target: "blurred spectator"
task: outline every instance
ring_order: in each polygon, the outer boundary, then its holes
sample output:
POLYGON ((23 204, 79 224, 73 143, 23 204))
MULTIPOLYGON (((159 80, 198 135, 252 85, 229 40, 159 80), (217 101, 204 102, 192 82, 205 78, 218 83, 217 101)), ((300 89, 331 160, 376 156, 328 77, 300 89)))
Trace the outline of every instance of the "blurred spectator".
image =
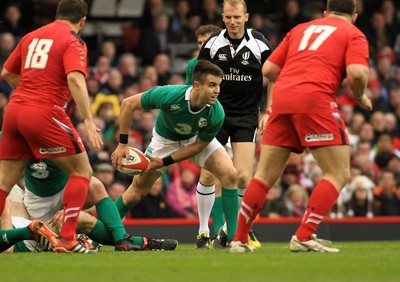
POLYGON ((168 55, 164 53, 159 53, 161 54, 156 55, 154 60, 153 65, 157 73, 157 85, 158 85, 162 86, 167 84, 168 80, 171 76, 171 64, 169 55, 168 55))
POLYGON ((286 206, 288 209, 288 213, 290 217, 303 217, 306 210, 309 196, 308 195, 301 185, 297 184, 292 184, 284 194, 284 202, 286 206))
POLYGON ((95 97, 100 91, 100 83, 97 79, 92 76, 90 76, 86 78, 86 84, 90 100, 90 101, 92 104, 95 97))
POLYGON ((126 190, 126 186, 124 183, 120 182, 116 181, 118 182, 114 182, 108 187, 107 192, 111 199, 115 200, 114 201, 126 190))
POLYGON ((382 94, 382 87, 381 83, 377 80, 370 80, 368 83, 368 87, 371 91, 372 96, 370 97, 373 104, 373 110, 376 111, 388 112, 389 111, 389 107, 387 102, 382 94))
POLYGON ((341 193, 341 198, 345 193, 349 194, 345 197, 348 198, 344 200, 344 204, 342 212, 346 217, 355 217, 365 216, 371 218, 374 216, 373 209, 373 195, 372 191, 375 187, 375 185, 368 177, 364 176, 356 176, 345 189, 343 189, 341 193))
POLYGON ((187 21, 190 11, 190 5, 188 0, 177 0, 176 2, 175 0, 173 14, 171 17, 170 22, 170 28, 173 33, 181 31, 187 26, 187 21))
POLYGON ((183 76, 178 74, 172 74, 170 78, 168 79, 167 84, 172 85, 183 85, 185 84, 185 80, 183 76))
POLYGON ((200 15, 196 13, 190 13, 188 16, 187 20, 187 24, 184 26, 182 30, 175 32, 171 35, 170 42, 177 43, 195 43, 197 40, 197 36, 196 38, 195 32, 199 27, 201 24, 201 19, 202 19, 200 15))
POLYGON ((137 59, 133 54, 129 53, 125 53, 120 56, 118 64, 118 69, 121 73, 123 82, 122 83, 122 89, 126 90, 125 89, 138 81, 138 68, 137 59))
POLYGON ((385 46, 377 53, 377 68, 379 80, 381 82, 384 93, 383 94, 384 98, 388 98, 388 94, 391 89, 397 85, 395 80, 394 73, 395 68, 393 64, 394 64, 395 60, 395 55, 392 48, 385 46))
POLYGON ((286 0, 286 2, 283 14, 279 20, 280 24, 279 33, 279 41, 295 26, 299 24, 307 21, 308 19, 302 15, 302 12, 300 8, 300 4, 298 0, 286 0))
POLYGON ((154 16, 153 23, 152 27, 144 29, 140 40, 141 48, 142 65, 146 66, 152 63, 156 55, 160 53, 164 53, 168 51, 168 44, 172 36, 169 30, 169 16, 165 13, 160 13, 154 16), (148 47, 151 46, 151 48, 148 47))
POLYGON ((199 168, 193 164, 182 167, 175 165, 172 166, 173 174, 173 179, 167 190, 167 203, 175 213, 181 217, 188 218, 196 218, 198 214, 197 206, 196 193, 196 188, 199 175, 199 168))
POLYGON ((289 212, 287 207, 284 203, 282 199, 282 192, 278 184, 277 183, 273 186, 272 186, 266 195, 266 200, 263 207, 261 209, 259 214, 261 218, 262 217, 275 218, 285 217, 289 216, 289 212))
POLYGON ((365 34, 369 43, 371 59, 375 60, 377 52, 385 46, 389 46, 393 49, 396 36, 395 30, 386 24, 385 16, 382 11, 377 10, 372 13, 371 20, 371 24, 369 29, 365 31, 365 34))
POLYGON ((375 136, 374 129, 370 123, 366 122, 360 126, 359 137, 359 142, 368 142, 372 145, 376 144, 375 143, 375 136))
POLYGON ((364 4, 364 0, 357 0, 356 3, 356 10, 358 15, 355 24, 364 34, 369 30, 370 26, 370 22, 368 14, 365 13, 364 4))
POLYGON ((165 194, 165 190, 163 178, 162 176, 156 180, 153 185, 148 195, 144 198, 136 205, 130 210, 130 214, 132 218, 170 218, 176 216, 171 209, 167 204, 165 194))
POLYGON ((20 6, 16 3, 10 3, 6 8, 3 13, 3 16, 1 17, 3 20, 0 25, 0 33, 10 32, 14 37, 15 36, 17 42, 26 34, 28 30, 23 24, 21 21, 21 13, 20 6))
POLYGON ((400 200, 399 195, 400 197, 399 189, 396 185, 395 180, 395 175, 393 171, 387 170, 382 170, 380 174, 379 179, 378 185, 373 191, 376 200, 375 203, 378 213, 377 215, 384 216, 396 216, 400 215, 400 200))
POLYGON ((248 16, 250 17, 249 22, 249 27, 263 34, 270 42, 273 46, 277 46, 278 42, 278 38, 277 25, 268 19, 265 18, 262 14, 255 12, 256 13, 252 13, 248 16))
POLYGON ((115 170, 110 161, 100 161, 102 162, 94 163, 94 176, 96 176, 104 185, 106 189, 109 193, 110 194, 109 188, 111 187, 114 181, 114 178, 115 170))
POLYGON ((2 68, 4 63, 13 50, 16 44, 16 42, 15 38, 13 34, 9 32, 5 32, 0 34, 0 72, 2 68))
POLYGON ((140 27, 143 29, 152 28, 154 19, 158 14, 163 13, 167 10, 166 6, 163 0, 146 0, 146 2, 144 8, 143 14, 140 21, 140 27))
POLYGON ((123 83, 123 79, 122 75, 117 68, 112 68, 109 72, 109 76, 107 82, 103 84, 100 90, 103 94, 111 95, 115 95, 117 96, 123 92, 122 87, 123 83))
MULTIPOLYGON (((0 35, 0 71, 2 70, 3 66, 4 63, 13 50, 15 46, 16 42, 15 41, 15 37, 9 32, 5 32, 1 34, 0 35)), ((9 96, 12 90, 10 86, 4 81, 0 78, 0 91, 6 93, 8 97, 9 96)))
POLYGON ((116 67, 118 62, 117 48, 116 43, 112 40, 104 40, 101 45, 101 55, 102 55, 106 56, 109 60, 112 67, 116 67))
POLYGON ((281 177, 280 186, 281 189, 284 194, 288 188, 293 184, 299 184, 299 181, 300 171, 297 165, 293 164, 288 164, 285 169, 281 177))
POLYGON ((201 18, 201 25, 205 25, 209 24, 216 25, 222 27, 223 27, 223 24, 222 19, 217 0, 203 0, 202 2, 202 6, 200 14, 201 18))
POLYGON ((111 66, 109 58, 103 55, 99 57, 98 58, 95 65, 95 66, 90 69, 89 75, 94 77, 97 81, 98 80, 101 86, 105 84, 108 81, 109 77, 109 73, 111 69, 111 66))

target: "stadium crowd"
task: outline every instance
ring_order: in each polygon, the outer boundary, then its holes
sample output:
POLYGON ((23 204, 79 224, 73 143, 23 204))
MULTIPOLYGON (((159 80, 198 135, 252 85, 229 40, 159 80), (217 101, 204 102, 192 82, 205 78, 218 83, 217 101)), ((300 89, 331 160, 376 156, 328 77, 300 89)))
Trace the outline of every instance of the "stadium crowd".
MULTIPOLYGON (((105 186, 111 198, 115 200, 128 186, 131 180, 128 176, 118 173, 111 164, 110 158, 118 143, 118 118, 122 99, 150 89, 156 85, 185 84, 184 72, 173 69, 174 58, 169 51, 172 43, 193 43, 193 49, 185 55, 187 60, 196 55, 196 40, 195 31, 200 25, 211 24, 222 26, 220 4, 218 0, 146 0, 141 18, 124 19, 119 21, 122 35, 106 36, 98 43, 98 37, 83 34, 83 39, 87 42, 89 51, 89 74, 86 79, 93 115, 98 126, 102 131, 104 146, 98 150, 90 145, 80 114, 72 101, 68 108, 68 112, 86 148, 95 175, 105 186), (130 36, 137 33, 139 40, 130 36)), ((370 113, 360 108, 350 94, 345 80, 338 94, 338 104, 345 120, 351 143, 351 180, 340 196, 335 208, 331 213, 331 217, 372 216, 400 216, 400 7, 398 1, 391 0, 373 1, 358 0, 358 17, 356 24, 368 39, 370 51, 370 73, 366 95, 373 101, 374 110, 370 113)), ((149 195, 129 212, 127 218, 159 218, 174 217, 197 218, 196 187, 200 172, 199 168, 188 160, 171 166, 171 171, 160 178, 154 185, 149 195)), ((263 217, 302 217, 307 206, 308 197, 323 174, 310 154, 306 152, 300 155, 292 153, 283 175, 267 195, 266 203, 259 214, 263 217)), ((250 15, 248 26, 262 33, 276 47, 287 32, 298 23, 323 16, 325 1, 313 0, 294 0, 280 1, 265 0, 261 1, 247 1, 250 15)), ((0 6, 1 15, 0 30, 0 69, 22 36, 33 29, 52 21, 49 16, 57 1, 51 0, 2 0, 0 6)), ((144 150, 150 141, 158 111, 136 111, 129 139, 130 146, 144 150)), ((4 81, 0 81, 0 122, 12 90, 4 81)), ((254 167, 259 156, 259 150, 255 150, 254 167)), ((95 21, 92 16, 87 21, 95 21)), ((95 0, 89 1, 92 6, 95 0)))

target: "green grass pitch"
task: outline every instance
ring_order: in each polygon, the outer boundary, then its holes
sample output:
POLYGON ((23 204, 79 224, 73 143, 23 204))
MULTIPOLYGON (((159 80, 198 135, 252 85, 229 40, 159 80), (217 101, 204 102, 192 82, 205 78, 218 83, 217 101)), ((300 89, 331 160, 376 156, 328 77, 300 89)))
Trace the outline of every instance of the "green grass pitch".
POLYGON ((20 281, 29 282, 66 281, 70 282, 93 281, 99 282, 108 281, 112 282, 163 281, 185 282, 198 281, 206 282, 242 281, 246 282, 261 281, 325 281, 352 281, 361 282, 400 281, 399 269, 400 259, 400 241, 376 241, 374 242, 338 242, 334 245, 342 250, 338 254, 317 253, 291 253, 288 249, 288 243, 263 243, 263 247, 252 253, 236 254, 230 254, 228 250, 195 250, 194 245, 179 245, 175 251, 133 252, 126 253, 116 252, 110 247, 103 248, 101 252, 93 255, 41 253, 0 254, 0 282, 20 281))

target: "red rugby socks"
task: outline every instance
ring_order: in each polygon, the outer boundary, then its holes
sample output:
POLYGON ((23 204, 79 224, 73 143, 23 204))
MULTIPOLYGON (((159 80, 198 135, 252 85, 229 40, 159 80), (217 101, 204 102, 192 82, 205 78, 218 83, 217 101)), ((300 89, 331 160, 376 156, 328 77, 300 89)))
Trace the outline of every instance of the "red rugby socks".
POLYGON ((247 244, 248 240, 248 234, 251 228, 253 222, 264 204, 269 188, 261 181, 259 179, 253 178, 250 182, 245 192, 239 212, 238 221, 238 227, 235 235, 233 241, 239 241, 247 244))
POLYGON ((68 181, 66 185, 63 197, 64 212, 63 215, 63 222, 60 234, 66 241, 71 241, 76 233, 76 230, 79 212, 80 212, 84 204, 88 190, 88 187, 90 182, 87 178, 80 176, 71 176, 68 181))
POLYGON ((326 179, 322 179, 315 188, 311 195, 306 212, 303 218, 300 226, 296 233, 297 238, 301 241, 309 241, 312 234, 316 233, 318 226, 322 220, 328 213, 334 205, 337 199, 339 194, 337 190, 333 184, 326 179))

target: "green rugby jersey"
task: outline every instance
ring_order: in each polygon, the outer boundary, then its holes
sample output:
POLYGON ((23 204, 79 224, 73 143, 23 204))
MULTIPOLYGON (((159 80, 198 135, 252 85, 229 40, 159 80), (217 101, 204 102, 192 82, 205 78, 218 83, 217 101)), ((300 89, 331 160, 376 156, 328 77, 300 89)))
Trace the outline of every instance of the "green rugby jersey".
POLYGON ((193 71, 198 62, 198 59, 199 58, 195 57, 188 61, 188 63, 186 69, 186 73, 185 84, 190 85, 192 85, 192 77, 193 71))
POLYGON ((64 188, 69 178, 65 172, 50 161, 46 159, 44 159, 37 163, 29 163, 24 172, 24 177, 26 188, 34 194, 40 197, 47 197, 52 196, 56 194, 64 188))
POLYGON ((160 109, 159 115, 156 121, 155 128, 156 132, 163 137, 175 141, 185 140, 197 135, 202 141, 209 142, 216 136, 222 126, 224 119, 224 111, 218 99, 214 105, 207 105, 194 113, 190 108, 189 101, 192 87, 187 85, 168 85, 166 86, 158 86, 148 91, 144 92, 141 98, 142 107, 146 110, 156 109, 160 109))

